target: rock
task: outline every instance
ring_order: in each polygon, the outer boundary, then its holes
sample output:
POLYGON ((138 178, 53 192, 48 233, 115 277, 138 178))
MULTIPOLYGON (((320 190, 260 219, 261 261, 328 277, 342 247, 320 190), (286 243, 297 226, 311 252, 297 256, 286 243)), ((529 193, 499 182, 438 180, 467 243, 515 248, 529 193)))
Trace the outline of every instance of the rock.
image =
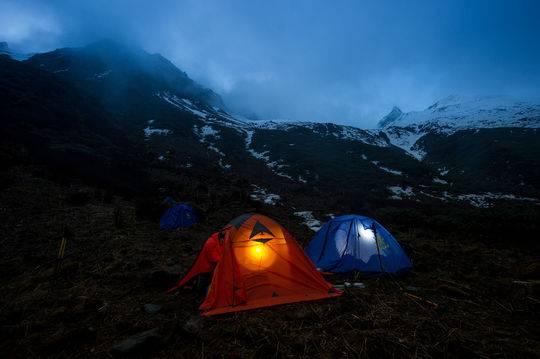
POLYGON ((443 284, 442 284, 437 287, 437 291, 442 292, 452 297, 463 298, 469 297, 469 294, 467 293, 463 290, 454 286, 443 284))
POLYGON ((146 352, 157 349, 161 343, 161 336, 159 335, 158 328, 153 328, 153 329, 143 332, 137 334, 132 336, 125 340, 115 345, 111 350, 114 355, 121 355, 133 353, 137 352, 138 353, 146 352))
POLYGON ((406 286, 405 289, 409 291, 417 292, 420 291, 420 288, 413 286, 406 286))
POLYGON ((192 316, 183 324, 182 329, 186 332, 190 334, 194 334, 195 335, 201 333, 203 326, 203 319, 199 316, 192 316))
POLYGON ((162 308, 162 306, 161 305, 148 303, 144 305, 144 310, 149 314, 155 314, 159 312, 162 308))

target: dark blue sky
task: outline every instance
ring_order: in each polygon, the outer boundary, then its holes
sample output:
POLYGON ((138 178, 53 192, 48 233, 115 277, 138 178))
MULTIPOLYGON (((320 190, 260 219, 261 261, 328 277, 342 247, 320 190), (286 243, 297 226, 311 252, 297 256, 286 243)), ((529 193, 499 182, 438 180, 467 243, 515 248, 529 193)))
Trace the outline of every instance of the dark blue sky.
POLYGON ((509 95, 524 98, 540 98, 540 1, 457 0, 401 1, 261 1, 197 0, 133 1, 0 0, 0 40, 9 41, 13 47, 27 51, 41 51, 63 46, 78 46, 105 37, 138 44, 149 51, 162 53, 195 79, 219 92, 233 111, 256 114, 263 118, 286 118, 294 120, 328 121, 371 127, 396 104, 406 110, 423 109, 438 99, 450 94, 469 95, 509 95))

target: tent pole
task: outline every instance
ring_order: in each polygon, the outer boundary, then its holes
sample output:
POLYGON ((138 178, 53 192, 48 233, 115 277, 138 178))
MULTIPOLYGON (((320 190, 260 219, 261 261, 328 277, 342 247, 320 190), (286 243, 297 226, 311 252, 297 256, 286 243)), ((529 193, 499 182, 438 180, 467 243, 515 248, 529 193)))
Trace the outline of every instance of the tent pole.
POLYGON ((383 267, 381 257, 379 245, 377 237, 376 228, 374 223, 373 223, 371 228, 373 232, 378 254, 378 256, 381 272, 383 273, 385 272, 383 267))

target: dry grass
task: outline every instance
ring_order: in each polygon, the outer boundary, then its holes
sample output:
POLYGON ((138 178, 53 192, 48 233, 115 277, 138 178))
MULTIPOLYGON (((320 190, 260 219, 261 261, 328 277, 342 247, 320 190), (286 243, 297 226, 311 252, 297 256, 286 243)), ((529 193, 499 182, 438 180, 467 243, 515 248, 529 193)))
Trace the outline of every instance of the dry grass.
MULTIPOLYGON (((0 297, 0 351, 3 357, 75 356, 110 357, 111 346, 132 334, 158 327, 163 341, 147 355, 162 357, 389 357, 536 357, 540 352, 538 321, 539 306, 537 273, 534 255, 518 249, 494 247, 472 240, 465 243, 450 237, 427 240, 417 233, 396 234, 413 254, 416 270, 405 278, 378 277, 365 280, 366 289, 350 289, 340 298, 318 302, 302 303, 208 318, 199 317, 197 308, 203 294, 192 290, 182 290, 174 295, 165 295, 164 290, 188 269, 205 237, 250 204, 231 203, 227 211, 211 211, 204 222, 189 231, 161 233, 155 223, 136 220, 133 202, 115 198, 109 204, 96 190, 79 185, 66 188, 22 171, 11 174, 16 179, 1 196, 1 236, 2 240, 0 297), (66 257, 57 271, 56 255, 62 235, 67 238, 66 257), (162 304, 162 311, 152 315, 142 309, 145 303, 162 304)), ((290 224, 291 231, 305 242, 309 233, 297 222, 290 224)), ((277 218, 288 216, 284 209, 276 208, 270 214, 277 218)), ((339 277, 328 278, 339 283, 339 277)))

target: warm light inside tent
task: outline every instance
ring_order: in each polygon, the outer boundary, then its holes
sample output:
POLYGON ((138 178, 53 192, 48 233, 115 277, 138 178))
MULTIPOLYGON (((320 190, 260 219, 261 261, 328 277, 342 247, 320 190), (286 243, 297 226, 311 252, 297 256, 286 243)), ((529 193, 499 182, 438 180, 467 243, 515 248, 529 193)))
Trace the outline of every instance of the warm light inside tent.
POLYGON ((249 246, 242 247, 242 252, 238 252, 237 256, 238 260, 242 265, 248 269, 253 271, 265 269, 269 267, 274 262, 276 254, 268 244, 265 244, 254 241, 251 241, 249 246))
POLYGON ((262 264, 265 260, 267 256, 266 254, 267 250, 267 248, 265 248, 265 244, 254 242, 252 243, 256 243, 256 244, 249 247, 248 251, 248 255, 250 258, 250 262, 258 263, 262 264))

